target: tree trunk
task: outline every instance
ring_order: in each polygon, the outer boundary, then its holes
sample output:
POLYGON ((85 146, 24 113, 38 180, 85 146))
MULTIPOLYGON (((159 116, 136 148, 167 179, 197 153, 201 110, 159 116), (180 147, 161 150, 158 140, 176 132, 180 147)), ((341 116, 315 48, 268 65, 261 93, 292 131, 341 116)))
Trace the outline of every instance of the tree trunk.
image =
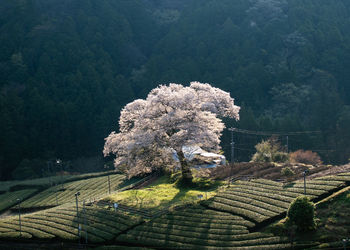
POLYGON ((191 170, 189 165, 186 160, 182 151, 178 152, 177 151, 177 156, 178 155, 181 167, 182 176, 182 180, 183 184, 187 185, 191 185, 192 183, 193 178, 191 170))

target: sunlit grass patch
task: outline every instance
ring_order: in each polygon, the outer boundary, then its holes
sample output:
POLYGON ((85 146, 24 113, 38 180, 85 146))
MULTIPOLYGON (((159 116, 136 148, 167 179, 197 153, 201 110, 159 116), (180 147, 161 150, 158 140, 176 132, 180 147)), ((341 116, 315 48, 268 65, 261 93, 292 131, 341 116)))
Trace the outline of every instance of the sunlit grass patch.
POLYGON ((171 183, 169 178, 167 176, 163 176, 154 183, 146 188, 135 190, 130 190, 114 194, 112 194, 104 199, 114 202, 118 202, 124 205, 131 206, 138 208, 151 209, 161 209, 169 206, 194 202, 200 199, 208 199, 214 196, 217 192, 218 187, 220 186, 220 182, 208 182, 204 183, 200 180, 196 180, 200 185, 197 187, 179 187, 176 182, 171 183))

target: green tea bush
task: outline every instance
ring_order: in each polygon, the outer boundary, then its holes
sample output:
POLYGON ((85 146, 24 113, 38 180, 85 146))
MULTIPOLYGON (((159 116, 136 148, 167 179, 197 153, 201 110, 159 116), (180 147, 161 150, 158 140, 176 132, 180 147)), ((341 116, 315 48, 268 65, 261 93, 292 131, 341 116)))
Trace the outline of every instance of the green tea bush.
POLYGON ((288 167, 284 167, 283 169, 282 167, 281 174, 286 177, 290 177, 295 175, 295 173, 292 169, 288 167))
POLYGON ((281 163, 288 162, 289 160, 289 154, 284 152, 278 151, 279 152, 275 152, 272 156, 272 160, 273 162, 277 162, 281 163))
POLYGON ((315 228, 314 213, 315 207, 314 209, 314 204, 305 196, 300 196, 295 199, 291 204, 288 210, 287 215, 288 219, 287 220, 287 224, 293 226, 291 225, 296 225, 298 231, 307 231, 311 230, 315 228))

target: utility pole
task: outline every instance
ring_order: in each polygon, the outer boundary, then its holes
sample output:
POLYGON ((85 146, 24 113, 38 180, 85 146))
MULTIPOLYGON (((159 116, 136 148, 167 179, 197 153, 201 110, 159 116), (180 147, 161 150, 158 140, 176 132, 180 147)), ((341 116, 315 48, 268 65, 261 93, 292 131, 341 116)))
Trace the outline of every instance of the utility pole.
POLYGON ((309 171, 310 170, 306 170, 303 172, 304 180, 304 194, 306 197, 306 176, 309 171))
POLYGON ((58 191, 59 191, 56 183, 56 193, 55 191, 56 195, 56 206, 58 206, 58 191))
POLYGON ((286 139, 286 150, 288 154, 289 152, 289 139, 287 134, 286 139))
POLYGON ((79 220, 79 216, 78 201, 78 197, 80 194, 80 192, 76 192, 78 193, 75 193, 76 203, 77 217, 78 231, 78 235, 79 245, 80 243, 80 230, 81 228, 79 220))
POLYGON ((233 168, 234 160, 234 147, 235 141, 234 143, 233 133, 235 129, 236 128, 229 128, 229 131, 231 131, 231 144, 230 142, 231 146, 231 162, 229 181, 229 186, 231 182, 233 168))
POLYGON ((50 186, 52 186, 51 171, 50 169, 51 161, 47 161, 48 174, 49 178, 50 186))
POLYGON ((87 245, 88 241, 88 233, 87 228, 86 215, 85 200, 83 202, 83 207, 84 221, 85 237, 85 242, 87 245))
POLYGON ((108 187, 109 195, 111 193, 111 189, 110 180, 110 175, 108 175, 108 187))
POLYGON ((231 148, 231 163, 234 163, 234 147, 235 141, 234 143, 233 133, 235 130, 235 128, 229 128, 229 131, 231 131, 231 144, 230 142, 231 148))
POLYGON ((350 242, 350 239, 349 238, 346 238, 342 239, 342 241, 344 249, 345 250, 347 249, 347 243, 350 242))
POLYGON ((62 192, 64 190, 63 177, 63 176, 62 161, 59 159, 57 159, 56 162, 59 167, 60 167, 61 173, 60 182, 61 180, 62 192))
POLYGON ((19 204, 19 224, 20 236, 22 236, 21 221, 21 199, 17 199, 18 203, 19 202, 18 206, 19 204))

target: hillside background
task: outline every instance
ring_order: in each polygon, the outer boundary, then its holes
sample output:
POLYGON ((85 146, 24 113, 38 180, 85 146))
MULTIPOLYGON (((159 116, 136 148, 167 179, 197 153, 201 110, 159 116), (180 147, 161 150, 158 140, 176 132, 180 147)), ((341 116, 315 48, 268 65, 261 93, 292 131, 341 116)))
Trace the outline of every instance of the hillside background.
MULTIPOLYGON (((289 137, 289 151, 301 148, 317 151, 326 163, 339 164, 347 162, 350 155, 350 65, 350 1, 343 0, 134 0, 2 0, 0 7, 0 175, 2 180, 14 178, 14 170, 32 169, 27 173, 33 176, 42 176, 48 160, 60 158, 67 164, 86 166, 93 161, 99 166, 104 166, 101 160, 104 139, 111 131, 116 130, 120 109, 135 98, 145 98, 148 92, 157 85, 172 82, 187 84, 191 81, 207 82, 230 93, 241 107, 241 122, 226 121, 227 125, 255 131, 321 131, 321 133, 289 137)), ((235 134, 237 160, 248 160, 254 152, 254 146, 262 137, 235 134)), ((229 154, 230 133, 224 132, 222 147, 229 154)), ((285 138, 280 137, 281 145, 285 144, 285 138)))

